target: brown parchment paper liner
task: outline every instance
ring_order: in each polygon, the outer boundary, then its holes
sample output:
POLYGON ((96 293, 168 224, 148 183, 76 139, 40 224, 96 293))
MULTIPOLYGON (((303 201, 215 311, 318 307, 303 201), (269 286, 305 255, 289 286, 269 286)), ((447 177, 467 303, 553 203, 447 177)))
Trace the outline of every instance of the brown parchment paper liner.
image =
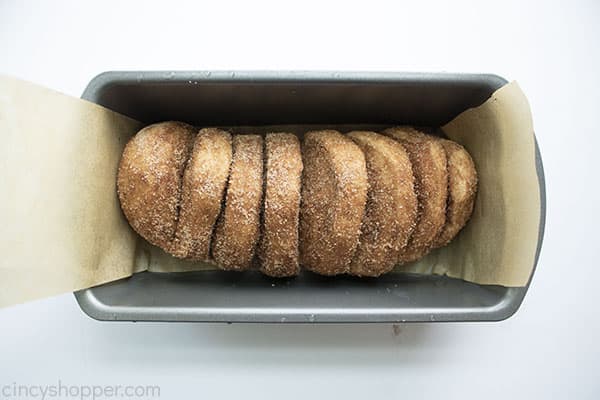
POLYGON ((126 142, 141 126, 138 122, 88 102, 58 93, 27 82, 0 76, 0 132, 2 144, 0 148, 0 246, 0 307, 85 288, 131 275, 134 271, 134 252, 137 239, 120 212, 116 191, 115 177, 120 154, 126 142))
POLYGON ((447 137, 463 145, 470 153, 475 162, 479 177, 478 191, 473 214, 467 225, 448 246, 434 251, 420 261, 396 269, 424 274, 431 273, 450 276, 481 284, 494 284, 511 287, 526 286, 534 266, 539 231, 541 201, 535 161, 535 142, 530 108, 527 100, 517 83, 513 82, 499 89, 482 105, 464 112, 442 128, 447 137))
MULTIPOLYGON (((131 230, 120 209, 116 193, 116 173, 119 159, 125 143, 142 125, 138 122, 97 105, 22 81, 0 76, 0 133, 4 142, 0 149, 0 209, 2 256, 0 260, 0 307, 85 288, 122 278, 143 270, 166 272, 216 269, 211 263, 195 263, 176 259, 144 241, 131 230)), ((482 284, 497 284, 507 286, 525 286, 532 270, 537 242, 540 208, 540 197, 535 165, 533 129, 527 100, 515 82, 500 89, 482 106, 466 111, 442 128, 446 135, 464 145, 474 158, 480 177, 479 190, 473 217, 467 226, 449 246, 435 251, 419 262, 399 267, 395 270, 427 274, 444 274, 482 284)), ((357 125, 297 126, 230 127, 234 133, 262 133, 270 131, 285 131, 301 134, 309 130, 327 127, 345 131, 357 129, 380 130, 388 126, 357 125)))

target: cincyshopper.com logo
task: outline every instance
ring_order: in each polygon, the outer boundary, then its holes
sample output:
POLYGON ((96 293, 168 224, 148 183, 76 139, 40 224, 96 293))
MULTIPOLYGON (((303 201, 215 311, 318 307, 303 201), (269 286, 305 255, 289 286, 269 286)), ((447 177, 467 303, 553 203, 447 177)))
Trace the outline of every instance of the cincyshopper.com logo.
POLYGON ((136 398, 148 399, 160 397, 160 386, 154 385, 68 385, 59 380, 56 384, 44 385, 19 384, 16 382, 7 385, 5 384, 0 387, 0 399, 72 399, 89 400, 115 398, 131 399, 136 398))

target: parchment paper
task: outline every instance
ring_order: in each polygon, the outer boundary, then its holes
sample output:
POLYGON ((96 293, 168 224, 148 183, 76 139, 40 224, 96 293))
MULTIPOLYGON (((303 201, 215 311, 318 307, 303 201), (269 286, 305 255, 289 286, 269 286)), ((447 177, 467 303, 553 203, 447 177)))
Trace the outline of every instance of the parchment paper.
POLYGON ((448 137, 463 145, 470 153, 475 162, 479 177, 478 191, 472 218, 455 239, 447 246, 431 253, 421 260, 402 269, 410 272, 443 274, 481 284, 494 284, 517 287, 526 285, 533 269, 539 232, 541 201, 535 163, 535 143, 530 108, 526 98, 516 82, 512 82, 499 89, 482 105, 464 112, 442 128, 448 137))
MULTIPOLYGON (((0 76, 0 132, 3 142, 0 152, 0 220, 3 226, 0 237, 2 255, 0 259, 0 307, 93 286, 122 278, 143 270, 162 272, 214 269, 215 265, 177 260, 141 239, 131 230, 120 209, 116 193, 116 170, 124 144, 142 125, 138 122, 94 104, 15 79, 0 76)), ((446 135, 464 145, 474 158, 479 174, 479 190, 473 217, 465 229, 446 247, 435 251, 419 262, 397 267, 397 271, 447 275, 482 284, 497 284, 507 286, 522 286, 526 284, 533 267, 539 227, 540 197, 535 168, 533 128, 527 100, 515 82, 500 89, 482 106, 466 111, 442 128, 446 135)), ((356 125, 296 126, 230 127, 234 133, 261 133, 271 131, 287 131, 300 134, 308 130, 327 127, 345 131, 356 129, 380 130, 388 126, 356 125)))
POLYGON ((134 270, 134 254, 137 238, 121 214, 115 188, 116 171, 120 154, 127 139, 141 127, 138 122, 88 102, 52 91, 30 83, 0 76, 0 186, 2 194, 0 198, 0 307, 85 288, 131 275, 134 270))

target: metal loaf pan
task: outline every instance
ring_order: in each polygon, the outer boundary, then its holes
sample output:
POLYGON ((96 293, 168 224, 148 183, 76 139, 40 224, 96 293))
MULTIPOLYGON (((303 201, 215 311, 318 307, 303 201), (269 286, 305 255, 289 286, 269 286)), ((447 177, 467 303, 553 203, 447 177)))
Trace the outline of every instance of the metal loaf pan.
MULTIPOLYGON (((484 74, 268 72, 105 72, 94 78, 81 97, 146 123, 167 120, 180 120, 200 126, 232 126, 290 124, 411 124, 425 126, 441 126, 469 107, 480 105, 497 89, 507 83, 502 77, 484 74)), ((392 273, 377 279, 355 279, 348 277, 325 278, 306 273, 293 280, 273 280, 253 272, 243 273, 209 272, 163 274, 143 272, 129 278, 74 293, 79 305, 89 316, 101 320, 158 321, 255 322, 359 322, 497 321, 511 316, 520 306, 528 287, 512 288, 479 285, 448 277, 411 275, 392 273)), ((542 163, 536 143, 536 160, 542 203, 536 261, 541 247, 545 217, 545 193, 542 163)))

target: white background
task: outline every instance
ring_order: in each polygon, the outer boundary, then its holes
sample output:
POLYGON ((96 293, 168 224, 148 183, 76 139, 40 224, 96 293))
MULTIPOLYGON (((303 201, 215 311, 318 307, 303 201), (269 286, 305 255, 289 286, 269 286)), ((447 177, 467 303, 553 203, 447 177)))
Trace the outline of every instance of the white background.
POLYGON ((597 256, 599 216, 598 161, 599 139, 597 119, 600 112, 600 1, 537 4, 497 2, 489 6, 459 1, 436 3, 417 1, 402 3, 361 2, 357 5, 304 1, 294 3, 249 1, 235 4, 215 0, 204 4, 106 2, 89 5, 61 2, 0 1, 0 72, 23 78, 78 97, 90 79, 104 70, 189 70, 248 69, 490 72, 518 81, 530 100, 546 173, 548 208, 546 235, 537 273, 521 308, 513 318, 501 323, 436 324, 392 325, 247 325, 102 323, 83 315, 71 294, 0 310, 0 385, 25 384, 108 384, 159 385, 164 399, 212 398, 216 395, 241 398, 445 398, 600 398, 599 344, 600 267, 597 256))

